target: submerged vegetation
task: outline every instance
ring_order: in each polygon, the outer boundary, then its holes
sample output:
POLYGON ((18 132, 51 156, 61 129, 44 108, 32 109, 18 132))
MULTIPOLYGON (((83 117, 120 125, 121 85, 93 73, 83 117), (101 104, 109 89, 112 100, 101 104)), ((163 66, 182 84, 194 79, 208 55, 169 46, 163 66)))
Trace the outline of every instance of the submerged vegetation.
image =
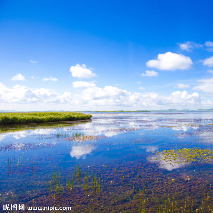
MULTIPOLYGON (((150 164, 135 162, 134 164, 130 162, 123 165, 118 164, 98 165, 92 167, 79 165, 74 167, 69 174, 56 169, 45 178, 39 177, 39 183, 41 187, 37 191, 29 190, 30 195, 27 199, 27 206, 71 206, 73 211, 78 212, 133 212, 137 213, 148 212, 200 212, 211 213, 213 210, 213 191, 211 177, 207 176, 201 172, 188 172, 184 175, 191 178, 183 178, 183 174, 173 173, 165 173, 155 167, 150 166, 150 164)), ((11 202, 21 202, 27 198, 14 193, 11 202)), ((8 193, 4 193, 1 198, 3 203, 8 202, 9 197, 8 193)), ((31 184, 36 185, 37 181, 34 182, 36 175, 33 168, 31 184)), ((8 170, 11 169, 11 163, 8 159, 8 170)))
POLYGON ((158 162, 159 157, 160 157, 162 161, 176 163, 195 162, 212 162, 213 158, 213 151, 209 149, 190 148, 182 148, 184 149, 169 150, 165 150, 162 152, 158 152, 156 153, 157 157, 156 159, 158 162))
POLYGON ((53 122, 64 121, 69 121, 84 120, 89 119, 93 116, 89 114, 78 113, 74 112, 25 112, 21 113, 0 113, 0 125, 17 124, 37 123, 53 122))

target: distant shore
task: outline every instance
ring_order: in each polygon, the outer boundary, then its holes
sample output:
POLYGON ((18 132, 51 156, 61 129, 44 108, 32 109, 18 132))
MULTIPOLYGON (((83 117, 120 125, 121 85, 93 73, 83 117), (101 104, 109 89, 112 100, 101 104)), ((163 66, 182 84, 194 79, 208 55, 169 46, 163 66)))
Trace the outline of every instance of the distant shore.
POLYGON ((9 113, 0 113, 0 125, 18 124, 37 123, 55 122, 62 121, 68 121, 87 120, 89 119, 93 116, 90 114, 86 114, 75 112, 13 112, 9 113))
POLYGON ((93 112, 152 112, 150 111, 90 111, 93 112))

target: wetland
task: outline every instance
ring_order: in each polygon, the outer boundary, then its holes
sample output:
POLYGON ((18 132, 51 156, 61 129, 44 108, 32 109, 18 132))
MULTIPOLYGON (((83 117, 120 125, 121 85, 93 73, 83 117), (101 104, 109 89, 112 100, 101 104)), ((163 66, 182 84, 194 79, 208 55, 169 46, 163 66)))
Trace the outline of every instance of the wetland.
MULTIPOLYGON (((44 207, 48 206, 71 207, 73 212, 176 212, 213 212, 213 112, 195 112, 85 112, 92 115, 91 120, 71 123, 65 122, 39 124, 0 126, 0 133, 0 181, 0 197, 1 207, 6 204, 25 204, 26 210, 21 212, 28 212, 27 207, 44 207)), ((40 211, 31 209, 31 213, 40 211)), ((52 212, 68 212, 62 210, 52 212)), ((44 209, 39 212, 49 212, 44 209)))

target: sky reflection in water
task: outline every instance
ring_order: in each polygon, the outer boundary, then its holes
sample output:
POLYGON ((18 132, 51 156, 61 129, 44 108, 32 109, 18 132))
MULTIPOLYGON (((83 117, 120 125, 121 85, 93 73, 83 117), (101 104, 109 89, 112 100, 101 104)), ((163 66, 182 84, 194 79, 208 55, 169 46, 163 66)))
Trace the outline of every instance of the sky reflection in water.
MULTIPOLYGON (((163 159, 160 154, 156 160, 155 152, 172 149, 177 149, 198 147, 204 149, 208 148, 213 149, 213 125, 207 125, 213 123, 213 112, 192 112, 190 113, 93 113, 92 122, 72 126, 68 126, 53 128, 40 128, 29 130, 25 130, 14 132, 9 132, 0 134, 0 139, 1 161, 0 165, 1 171, 0 177, 2 181, 0 185, 3 189, 2 194, 12 191, 16 193, 22 188, 27 188, 22 182, 32 178, 32 165, 36 165, 37 171, 33 178, 39 177, 46 178, 54 169, 59 170, 63 176, 72 171, 75 166, 79 164, 92 167, 96 165, 99 166, 111 164, 111 165, 124 166, 131 162, 140 163, 146 165, 146 167, 155 167, 163 171, 168 172, 176 171, 180 174, 193 164, 180 159, 178 163, 171 160, 163 159), (76 134, 79 140, 71 140, 76 134), (9 162, 12 162, 9 170, 9 162), (16 184, 17 190, 13 189, 16 184), (20 175, 20 171, 25 175, 20 175), (20 166, 17 166, 21 160, 20 166), (84 141, 80 139, 84 137, 84 141), (90 136, 90 140, 86 139, 90 136)), ((195 165, 199 168, 199 164, 195 165)))

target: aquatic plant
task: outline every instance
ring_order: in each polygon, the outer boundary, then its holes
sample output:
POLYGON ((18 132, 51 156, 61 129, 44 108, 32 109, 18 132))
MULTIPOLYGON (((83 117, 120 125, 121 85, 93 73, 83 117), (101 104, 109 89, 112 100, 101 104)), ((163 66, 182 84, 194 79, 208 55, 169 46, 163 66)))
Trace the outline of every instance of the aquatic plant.
POLYGON ((161 151, 163 152, 158 152, 156 153, 157 157, 156 158, 152 158, 152 160, 154 160, 158 161, 160 157, 160 159, 166 162, 178 163, 193 162, 212 162, 213 158, 213 151, 209 149, 190 148, 182 148, 184 149, 167 150, 161 151))
POLYGON ((0 113, 0 123, 1 125, 16 124, 36 123, 54 122, 61 121, 67 121, 84 120, 89 119, 93 116, 89 114, 78 113, 74 112, 24 112, 22 113, 0 113))
MULTIPOLYGON (((72 206, 72 210, 76 212, 163 212, 203 212, 208 213, 212 212, 213 208, 212 187, 210 182, 200 176, 192 178, 190 181, 185 181, 179 176, 171 173, 167 174, 163 173, 162 170, 156 170, 156 167, 150 167, 150 164, 145 165, 125 164, 125 166, 108 164, 106 169, 105 165, 100 167, 96 166, 90 169, 90 167, 80 165, 76 166, 68 176, 62 175, 59 171, 55 171, 46 179, 49 190, 49 194, 41 190, 40 195, 37 193, 36 197, 30 194, 29 200, 27 203, 29 206, 34 205, 47 206, 45 205, 66 206, 72 206), (125 180, 123 184, 123 177, 125 173, 125 180), (82 177, 79 183, 79 174, 82 177), (142 178, 137 178, 139 174, 142 178)), ((10 192, 7 196, 8 200, 13 199, 11 202, 16 200, 16 196, 10 192)), ((1 200, 5 202, 6 197, 3 195, 1 200)), ((10 159, 8 161, 10 165, 10 159)))

